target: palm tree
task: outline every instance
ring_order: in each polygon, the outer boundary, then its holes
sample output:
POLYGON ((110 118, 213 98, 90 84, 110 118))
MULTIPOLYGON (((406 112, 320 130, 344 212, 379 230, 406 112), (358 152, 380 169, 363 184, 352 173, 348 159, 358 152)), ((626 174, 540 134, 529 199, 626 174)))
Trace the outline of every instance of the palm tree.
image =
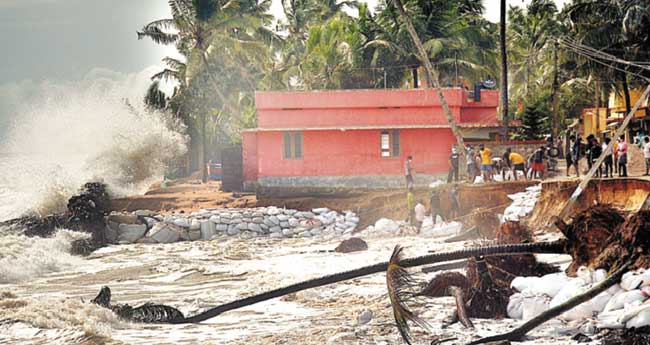
POLYGON ((500 17, 499 40, 501 63, 500 90, 500 109, 506 138, 507 140, 508 126, 508 69, 506 45, 506 0, 500 0, 500 17))

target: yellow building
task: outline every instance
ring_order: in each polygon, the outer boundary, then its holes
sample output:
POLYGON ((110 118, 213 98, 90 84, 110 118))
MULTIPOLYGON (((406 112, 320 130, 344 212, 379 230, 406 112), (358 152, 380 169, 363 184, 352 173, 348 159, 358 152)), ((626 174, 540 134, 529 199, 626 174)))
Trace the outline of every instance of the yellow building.
MULTIPOLYGON (((595 108, 584 108, 582 114, 583 136, 586 137, 592 135, 602 139, 610 133, 616 130, 627 114, 626 113, 625 101, 623 95, 618 93, 612 92, 609 97, 607 108, 598 108, 598 112, 595 108)), ((646 99, 635 113, 634 118, 630 124, 629 129, 630 133, 634 134, 640 131, 648 134, 650 129, 650 110, 648 106, 648 100, 646 99)), ((642 95, 642 91, 636 90, 630 90, 630 108, 634 105, 642 95)))

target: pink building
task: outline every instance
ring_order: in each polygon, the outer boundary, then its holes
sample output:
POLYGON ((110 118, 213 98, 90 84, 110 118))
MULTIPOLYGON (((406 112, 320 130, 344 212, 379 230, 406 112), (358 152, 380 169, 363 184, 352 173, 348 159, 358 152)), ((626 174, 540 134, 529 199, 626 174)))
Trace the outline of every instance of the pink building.
MULTIPOLYGON (((245 186, 249 189, 257 185, 266 187, 287 186, 387 188, 404 186, 404 162, 407 156, 413 156, 417 184, 431 183, 432 178, 445 174, 449 167, 448 157, 455 140, 442 109, 436 91, 428 89, 388 90, 371 90, 318 91, 304 92, 258 92, 255 97, 258 114, 258 128, 243 131, 243 165, 245 186)), ((472 101, 460 87, 443 90, 446 101, 466 139, 489 140, 499 129, 500 124, 497 120, 498 91, 481 90, 481 102, 472 101)))

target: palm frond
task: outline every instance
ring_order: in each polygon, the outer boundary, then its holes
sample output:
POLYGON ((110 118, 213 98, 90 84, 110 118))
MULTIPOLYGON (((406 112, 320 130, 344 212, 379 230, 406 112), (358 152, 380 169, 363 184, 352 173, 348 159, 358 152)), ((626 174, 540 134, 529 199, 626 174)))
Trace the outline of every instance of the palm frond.
POLYGON ((156 43, 159 44, 167 45, 176 43, 180 38, 179 34, 166 32, 158 26, 152 26, 146 25, 141 31, 137 31, 138 40, 143 38, 147 37, 156 43))
POLYGON ((414 323, 429 333, 431 328, 428 323, 413 313, 409 308, 408 304, 415 305, 418 301, 418 297, 419 285, 414 278, 407 270, 400 266, 401 256, 403 249, 401 246, 397 245, 394 249, 389 262, 386 275, 388 293, 397 327, 402 337, 407 344, 412 345, 412 334, 408 323, 409 321, 414 323))

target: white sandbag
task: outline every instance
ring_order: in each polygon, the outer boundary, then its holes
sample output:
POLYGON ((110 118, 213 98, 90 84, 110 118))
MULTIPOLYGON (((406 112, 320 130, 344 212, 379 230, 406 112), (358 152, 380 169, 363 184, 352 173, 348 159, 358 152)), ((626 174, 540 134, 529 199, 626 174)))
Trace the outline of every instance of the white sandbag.
POLYGON ((549 309, 549 303, 548 299, 540 296, 533 296, 524 298, 522 305, 523 305, 523 321, 527 321, 535 317, 545 311, 549 309))
POLYGON ((601 313, 606 305, 613 296, 606 291, 586 302, 582 303, 568 311, 563 314, 562 318, 569 321, 578 320, 582 320, 593 317, 601 313))
POLYGON ((374 227, 375 231, 382 232, 388 232, 393 233, 398 231, 400 227, 399 223, 390 219, 382 218, 378 220, 377 220, 374 227))
POLYGON ((474 184, 480 184, 484 183, 484 178, 481 176, 477 176, 474 181, 474 184))
POLYGON ((593 282, 593 271, 585 266, 580 266, 582 267, 579 267, 576 274, 578 278, 582 279, 586 284, 592 284, 593 282))
POLYGON ((634 290, 640 288, 644 282, 643 277, 636 271, 630 271, 625 273, 621 279, 620 286, 624 289, 628 291, 634 290))
POLYGON ((622 291, 612 297, 605 307, 604 311, 608 311, 622 309, 626 304, 630 304, 636 302, 643 302, 648 298, 648 294, 649 290, 647 287, 642 290, 622 291))
POLYGON ((629 328, 638 328, 650 325, 650 308, 644 310, 637 315, 626 323, 626 327, 629 328))
POLYGON ((440 180, 435 180, 437 181, 433 181, 429 186, 429 188, 435 188, 441 185, 444 185, 445 183, 444 181, 440 180))
POLYGON ((420 235, 424 237, 439 237, 454 236, 459 234, 462 229, 462 223, 458 222, 452 222, 442 223, 436 224, 432 227, 422 229, 420 235))
POLYGON ((539 283, 541 279, 540 277, 517 277, 512 280, 510 287, 520 292, 529 291, 533 288, 532 287, 539 283))
POLYGON ((524 297, 521 293, 516 293, 511 295, 507 307, 507 314, 509 318, 519 320, 523 319, 523 305, 524 297))
POLYGON ((650 270, 638 270, 640 271, 640 275, 643 281, 642 285, 641 286, 643 287, 650 286, 650 270))
POLYGON ((552 308, 565 302, 571 298, 587 290, 589 286, 580 278, 575 278, 567 282, 553 298, 551 301, 550 306, 552 308))
POLYGON ((493 174, 493 180, 496 182, 502 182, 504 181, 503 177, 499 174, 493 174))
POLYGON ((555 297, 559 292, 571 279, 564 272, 555 273, 546 275, 540 278, 539 283, 532 286, 531 292, 535 294, 543 294, 548 296, 551 298, 555 297))
POLYGON ((624 324, 630 320, 649 307, 647 303, 643 303, 639 301, 635 301, 629 304, 626 304, 622 310, 622 314, 619 316, 618 321, 624 324))
POLYGON ((620 322, 619 319, 623 312, 622 308, 621 310, 605 311, 600 313, 597 318, 596 324, 598 328, 605 329, 621 329, 625 327, 625 324, 620 322))

